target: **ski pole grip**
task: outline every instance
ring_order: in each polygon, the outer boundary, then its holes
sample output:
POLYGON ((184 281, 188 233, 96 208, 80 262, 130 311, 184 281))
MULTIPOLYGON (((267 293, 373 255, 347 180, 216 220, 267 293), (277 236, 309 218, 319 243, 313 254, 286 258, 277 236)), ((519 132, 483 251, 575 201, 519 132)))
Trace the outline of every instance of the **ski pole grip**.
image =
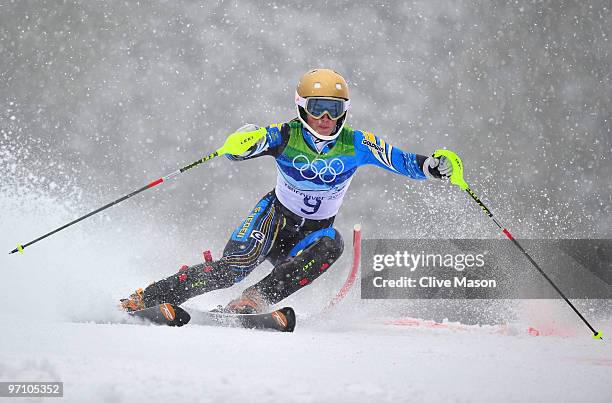
POLYGON ((450 179, 451 183, 458 186, 463 190, 470 188, 463 178, 463 165, 461 160, 457 154, 449 150, 439 149, 441 150, 436 150, 433 154, 434 157, 439 158, 442 156, 448 158, 451 163, 453 168, 450 179))
POLYGON ((253 131, 241 132, 236 132, 228 136, 223 146, 217 150, 219 155, 225 154, 236 155, 242 154, 249 150, 259 139, 266 135, 267 131, 265 127, 263 127, 253 131))

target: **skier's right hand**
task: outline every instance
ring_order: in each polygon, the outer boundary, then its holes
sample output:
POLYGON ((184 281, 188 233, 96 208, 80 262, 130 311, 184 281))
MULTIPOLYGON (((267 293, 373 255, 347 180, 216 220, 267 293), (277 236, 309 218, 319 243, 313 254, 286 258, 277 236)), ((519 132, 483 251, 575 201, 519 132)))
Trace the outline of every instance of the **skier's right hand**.
MULTIPOLYGON (((235 131, 238 132, 247 132, 254 131, 259 129, 259 126, 255 125, 256 124, 247 123, 235 131)), ((238 156, 240 157, 244 157, 249 156, 252 152, 253 150, 257 149, 257 148, 262 141, 265 141, 265 136, 261 138, 258 141, 246 151, 238 156)))
POLYGON ((238 132, 245 132, 254 131, 259 129, 259 126, 255 125, 256 124, 247 123, 235 131, 238 132))

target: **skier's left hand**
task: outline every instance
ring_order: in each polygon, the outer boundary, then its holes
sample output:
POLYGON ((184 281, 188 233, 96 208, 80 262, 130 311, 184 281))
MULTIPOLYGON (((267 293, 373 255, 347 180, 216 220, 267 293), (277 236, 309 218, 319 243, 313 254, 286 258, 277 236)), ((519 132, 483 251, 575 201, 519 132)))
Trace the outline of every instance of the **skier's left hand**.
POLYGON ((423 170, 425 174, 429 179, 433 178, 440 179, 447 179, 451 176, 453 168, 451 162, 447 157, 443 156, 439 158, 433 156, 429 156, 425 161, 423 165, 423 170))

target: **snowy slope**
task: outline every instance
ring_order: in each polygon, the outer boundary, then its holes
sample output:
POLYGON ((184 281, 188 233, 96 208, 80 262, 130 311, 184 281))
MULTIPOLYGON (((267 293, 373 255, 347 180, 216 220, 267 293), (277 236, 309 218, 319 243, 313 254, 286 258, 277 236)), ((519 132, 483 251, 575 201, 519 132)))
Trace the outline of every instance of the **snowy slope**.
MULTIPOLYGON (((218 148, 227 134, 249 121, 261 125, 293 119, 296 78, 312 67, 331 67, 345 74, 351 88, 350 126, 374 132, 396 147, 421 154, 448 147, 462 155, 469 184, 518 237, 610 238, 612 226, 610 44, 612 26, 609 0, 582 2, 477 1, 292 2, 94 1, 63 2, 11 1, 0 5, 0 381, 64 381, 66 402, 440 402, 612 402, 612 301, 574 301, 590 322, 605 333, 606 342, 592 340, 586 328, 562 301, 361 301, 355 288, 328 316, 319 313, 342 285, 351 259, 349 251, 315 283, 282 302, 295 307, 299 322, 294 334, 189 326, 179 329, 116 323, 123 319, 115 307, 119 298, 200 258, 201 249, 210 249, 217 258, 232 230, 274 183, 276 172, 271 158, 235 164, 220 158, 32 246, 22 254, 6 255, 9 250, 119 197, 218 148)), ((370 166, 356 175, 335 224, 348 241, 353 223, 364 224, 364 237, 492 238, 501 235, 466 195, 438 183, 414 182, 370 166)), ((225 303, 271 269, 266 263, 235 288, 207 294, 187 303, 202 310, 225 303)))
MULTIPOLYGON (((368 402, 431 401, 444 402, 539 401, 572 402, 577 401, 606 402, 612 395, 612 350, 610 342, 594 341, 560 301, 526 303, 519 309, 517 322, 506 327, 447 324, 442 328, 427 326, 428 322, 407 320, 402 312, 407 303, 389 301, 383 304, 359 300, 355 289, 328 315, 319 314, 326 302, 340 288, 349 256, 339 263, 338 275, 298 293, 287 301, 298 312, 298 326, 293 334, 193 326, 174 328, 112 323, 123 319, 114 307, 118 298, 140 284, 162 274, 170 265, 162 253, 167 241, 153 229, 148 239, 132 242, 140 237, 129 230, 119 231, 101 220, 90 222, 29 249, 22 255, 0 254, 3 279, 0 283, 0 381, 64 381, 66 402, 175 402, 195 401, 218 402, 368 402), (526 332, 528 324, 542 330, 554 318, 570 337, 533 337, 526 332), (96 227, 95 237, 87 236, 96 227)), ((0 243, 8 248, 43 228, 50 228, 73 213, 52 200, 33 193, 17 196, 0 196, 4 211, 22 211, 20 215, 3 214, 3 224, 15 230, 1 232, 0 243)), ((221 291, 188 302, 202 309, 225 301, 233 294, 221 291)), ((594 319, 607 336, 612 334, 608 311, 594 319)))
POLYGON ((295 333, 285 334, 249 330, 200 327, 171 328, 139 325, 49 322, 29 322, 5 316, 0 347, 0 380, 60 380, 65 382, 65 401, 76 402, 184 401, 289 402, 388 402, 411 401, 464 402, 518 401, 573 402, 579 401, 606 402, 612 395, 612 350, 609 343, 595 342, 587 337, 573 338, 506 336, 475 331, 471 332, 393 327, 382 325, 350 325, 346 328, 310 322, 297 328, 295 333))

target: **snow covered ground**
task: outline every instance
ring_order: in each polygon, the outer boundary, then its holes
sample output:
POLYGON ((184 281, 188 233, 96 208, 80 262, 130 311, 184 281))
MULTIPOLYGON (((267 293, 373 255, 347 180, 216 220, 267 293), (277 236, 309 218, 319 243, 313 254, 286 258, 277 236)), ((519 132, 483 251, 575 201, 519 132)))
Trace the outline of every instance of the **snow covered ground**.
POLYGON ((308 321, 291 334, 198 326, 175 328, 122 324, 73 323, 48 321, 38 322, 4 315, 2 319, 2 342, 0 346, 0 380, 64 381, 64 401, 119 402, 145 401, 174 402, 196 401, 225 402, 389 402, 412 401, 462 402, 521 401, 544 402, 609 401, 612 394, 612 349, 609 342, 597 342, 584 335, 578 338, 536 337, 525 335, 500 335, 478 330, 461 332, 445 329, 419 329, 385 325, 332 324, 308 321))
MULTIPOLYGON (((612 394, 612 343, 595 341, 561 301, 522 304, 516 322, 506 326, 470 326, 449 323, 440 328, 428 322, 407 320, 403 312, 407 301, 360 301, 354 289, 330 314, 320 315, 322 308, 341 286, 349 256, 343 257, 337 273, 286 301, 298 312, 298 326, 293 334, 196 326, 173 328, 115 323, 123 318, 114 308, 118 298, 142 283, 163 274, 184 251, 166 239, 164 233, 151 228, 147 240, 127 229, 130 218, 125 214, 121 231, 103 219, 93 220, 30 248, 23 254, 0 254, 2 274, 0 293, 0 381, 63 381, 66 402, 188 402, 388 402, 411 401, 459 402, 524 401, 542 402, 609 401, 612 394), (528 324, 546 334, 553 318, 566 337, 529 335, 528 324), (169 244, 176 248, 164 255, 164 247, 169 244)), ((21 214, 4 214, 0 242, 8 251, 13 245, 76 214, 60 204, 35 193, 16 195, 5 192, 0 197, 3 212, 17 211, 21 214)), ((231 293, 208 294, 188 303, 202 309, 227 300, 231 293)), ((587 313, 605 334, 612 335, 610 312, 587 313)))
MULTIPOLYGON (((361 301, 356 288, 328 315, 320 312, 345 281, 351 248, 325 275, 282 303, 294 307, 299 319, 294 334, 195 326, 172 328, 117 323, 125 318, 115 309, 118 299, 188 263, 197 262, 204 247, 218 256, 228 236, 258 198, 272 187, 276 176, 272 159, 232 164, 219 158, 173 182, 127 201, 11 256, 5 252, 215 150, 230 131, 249 121, 262 125, 294 118, 293 92, 298 76, 311 67, 331 67, 345 74, 351 88, 350 126, 373 131, 398 148, 423 154, 439 148, 453 149, 463 157, 468 182, 518 237, 611 238, 611 215, 610 22, 609 2, 460 2, 449 0, 405 2, 165 2, 16 2, 0 4, 0 376, 0 381, 64 381, 64 398, 50 401, 81 402, 419 402, 612 402, 612 301, 574 301, 591 323, 604 333, 605 341, 595 340, 563 301, 361 301)), ((498 230, 465 195, 436 185, 414 182, 370 167, 357 174, 335 223, 348 241, 353 223, 364 224, 364 237, 494 237, 498 230)), ((226 302, 270 270, 265 264, 234 289, 210 293, 187 303, 202 310, 226 302)))

